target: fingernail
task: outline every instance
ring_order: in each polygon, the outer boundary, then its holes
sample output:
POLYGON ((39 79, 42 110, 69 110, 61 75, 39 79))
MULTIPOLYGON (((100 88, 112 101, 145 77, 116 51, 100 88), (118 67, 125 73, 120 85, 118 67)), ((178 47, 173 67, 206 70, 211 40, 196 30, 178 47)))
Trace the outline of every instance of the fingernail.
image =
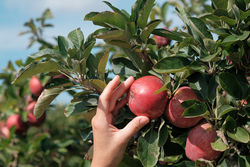
POLYGON ((117 75, 112 79, 114 80, 120 76, 118 75, 117 75))
POLYGON ((140 120, 140 124, 147 124, 149 122, 149 118, 146 117, 142 117, 140 120))

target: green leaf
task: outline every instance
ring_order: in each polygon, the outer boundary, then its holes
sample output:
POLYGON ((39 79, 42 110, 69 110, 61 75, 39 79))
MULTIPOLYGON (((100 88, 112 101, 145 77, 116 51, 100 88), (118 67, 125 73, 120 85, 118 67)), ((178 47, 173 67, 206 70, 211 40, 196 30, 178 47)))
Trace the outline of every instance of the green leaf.
POLYGON ((179 154, 181 155, 172 155, 164 157, 163 162, 171 163, 175 163, 179 161, 181 161, 179 160, 183 158, 183 155, 179 154))
POLYGON ((168 129, 165 123, 165 120, 163 119, 161 119, 161 123, 159 127, 158 133, 159 139, 158 145, 159 147, 163 146, 166 142, 168 138, 168 129))
POLYGON ((182 35, 184 34, 175 31, 171 31, 163 29, 157 29, 153 30, 152 34, 167 38, 173 40, 180 42, 182 42, 185 38, 186 37, 182 35))
POLYGON ((217 167, 231 167, 232 166, 232 162, 229 161, 229 159, 224 159, 221 164, 217 165, 217 167))
POLYGON ((88 142, 86 141, 93 139, 93 134, 92 127, 89 127, 82 129, 80 132, 81 137, 84 142, 88 142))
POLYGON ((244 31, 243 34, 239 35, 233 34, 229 36, 226 37, 222 42, 222 44, 227 43, 233 43, 238 41, 242 41, 246 39, 250 34, 250 31, 244 31))
POLYGON ((165 21, 166 19, 167 14, 170 4, 169 2, 165 2, 161 7, 161 16, 165 21))
POLYGON ((93 105, 92 104, 91 100, 95 102, 95 104, 97 104, 97 99, 93 98, 89 99, 88 99, 78 102, 74 102, 70 104, 65 108, 64 115, 67 117, 80 113, 84 112, 87 113, 87 112, 92 110, 94 106, 95 106, 97 105, 93 105))
POLYGON ((214 149, 212 150, 218 151, 222 151, 220 152, 226 151, 229 147, 223 142, 221 138, 218 138, 215 142, 211 143, 212 148, 214 149))
POLYGON ((80 62, 81 73, 84 74, 86 74, 86 69, 87 65, 86 64, 88 59, 91 54, 91 50, 92 50, 95 44, 95 42, 90 43, 87 47, 88 48, 85 48, 83 52, 81 61, 80 62))
POLYGON ((216 77, 214 76, 212 76, 209 80, 207 92, 207 97, 208 99, 211 103, 215 100, 216 96, 216 92, 218 85, 218 83, 216 81, 216 77))
POLYGON ((90 80, 83 81, 85 82, 82 84, 89 86, 89 85, 96 89, 100 94, 104 89, 106 87, 106 83, 103 81, 99 79, 92 79, 90 80))
POLYGON ((95 36, 95 38, 97 38, 107 40, 116 40, 127 41, 128 39, 128 34, 126 34, 124 30, 112 30, 104 32, 103 32, 95 36))
POLYGON ((143 30, 141 34, 141 38, 145 43, 148 39, 148 38, 155 28, 160 24, 161 20, 154 20, 150 22, 143 30))
POLYGON ((249 135, 248 130, 247 132, 244 128, 240 127, 237 127, 234 133, 229 131, 227 131, 227 135, 234 140, 242 143, 248 143, 249 141, 249 135))
POLYGON ((201 54, 200 60, 204 62, 209 62, 213 60, 214 58, 220 54, 221 54, 222 50, 221 48, 218 48, 216 52, 212 54, 210 54, 204 53, 202 50, 202 56, 201 54))
POLYGON ((138 159, 133 158, 132 159, 129 155, 125 154, 122 161, 121 162, 118 166, 119 167, 142 167, 142 165, 138 159))
POLYGON ((195 165, 195 163, 191 161, 183 161, 175 165, 172 166, 174 167, 194 167, 195 165))
POLYGON ((73 84, 70 80, 62 78, 56 78, 47 83, 46 84, 44 87, 46 89, 54 88, 59 87, 64 87, 73 86, 73 84))
POLYGON ((223 115, 227 114, 227 113, 238 109, 235 107, 233 107, 229 105, 223 105, 221 106, 217 109, 217 110, 216 114, 217 118, 222 118, 223 115))
POLYGON ((73 45, 71 41, 70 41, 66 38, 62 36, 58 36, 58 44, 59 50, 62 55, 66 57, 67 55, 68 50, 69 48, 73 48, 73 45))
POLYGON ((228 72, 223 72, 219 74, 219 82, 222 88, 230 95, 237 98, 241 98, 243 94, 243 91, 241 86, 238 80, 235 75, 232 74, 228 72))
POLYGON ((205 103, 195 100, 188 100, 181 103, 183 107, 186 107, 185 111, 183 112, 182 116, 186 118, 191 118, 205 115, 207 110, 207 107, 205 103))
POLYGON ((103 80, 105 79, 105 71, 109 56, 109 52, 107 52, 103 54, 99 62, 98 67, 97 69, 98 73, 100 79, 103 80))
POLYGON ((154 65, 153 69, 157 72, 160 73, 173 73, 177 72, 184 71, 186 68, 190 63, 190 61, 186 58, 179 56, 175 56, 173 57, 167 57, 162 59, 154 65))
POLYGON ((120 28, 124 30, 125 29, 126 21, 123 16, 122 17, 119 13, 109 12, 111 11, 107 11, 99 13, 97 12, 92 12, 90 13, 85 16, 84 20, 93 21, 93 22, 95 25, 99 25, 105 27, 110 27, 114 28, 115 27, 120 28))
POLYGON ((146 27, 149 16, 150 13, 152 9, 155 4, 154 5, 155 0, 144 0, 147 2, 145 2, 143 7, 140 9, 137 21, 138 26, 143 29, 146 27))
POLYGON ((131 45, 127 42, 119 40, 105 40, 106 43, 112 45, 117 46, 123 48, 130 49, 131 47, 131 45))
POLYGON ((133 64, 129 59, 122 57, 117 57, 119 58, 114 58, 111 60, 112 64, 112 68, 113 72, 117 75, 129 76, 133 76, 135 77, 137 72, 139 72, 139 71, 133 64))
POLYGON ((136 0, 136 1, 133 5, 131 11, 130 21, 132 22, 136 22, 136 19, 137 21, 139 11, 143 5, 144 2, 145 4, 145 1, 143 0, 136 0))
POLYGON ((49 107, 50 103, 63 91, 64 91, 64 88, 53 88, 51 89, 44 89, 44 90, 39 97, 35 106, 34 110, 34 114, 36 118, 40 118, 48 107, 49 107))
POLYGON ((41 58, 46 56, 51 57, 59 56, 62 54, 57 50, 48 48, 44 48, 46 49, 43 49, 39 51, 38 52, 33 54, 28 57, 30 57, 34 59, 41 58))
POLYGON ((205 23, 200 19, 192 17, 189 16, 187 12, 186 12, 184 8, 178 8, 176 9, 179 16, 183 21, 186 25, 188 30, 188 33, 193 36, 195 40, 199 41, 201 45, 204 45, 203 40, 204 38, 208 38, 213 39, 211 34, 208 29, 205 23))
POLYGON ((143 64, 144 65, 141 59, 138 54, 138 53, 135 52, 130 49, 124 48, 123 49, 123 50, 125 53, 129 58, 132 62, 135 67, 140 70, 144 69, 143 68, 143 64))
POLYGON ((226 10, 227 9, 228 1, 229 0, 218 0, 220 1, 216 0, 212 0, 213 5, 218 9, 225 9, 226 10))
POLYGON ((93 48, 95 44, 95 42, 92 42, 84 49, 83 53, 83 57, 86 61, 87 60, 91 53, 91 51, 93 48))
POLYGON ((208 29, 205 23, 200 19, 194 17, 190 17, 190 22, 191 26, 199 35, 202 39, 209 38, 209 39, 213 39, 212 35, 208 29))
POLYGON ((228 130, 226 131, 234 132, 234 128, 235 130, 237 126, 235 119, 234 119, 229 115, 228 115, 225 120, 223 124, 223 129, 228 130))
POLYGON ((21 68, 18 72, 14 81, 12 82, 14 83, 18 83, 24 79, 30 78, 31 77, 37 74, 49 72, 55 72, 59 70, 60 69, 59 65, 55 61, 49 60, 50 61, 38 62, 33 62, 23 68, 21 68))
POLYGON ((145 137, 141 136, 139 137, 138 142, 137 151, 139 160, 141 161, 144 167, 154 167, 156 164, 158 160, 158 158, 160 154, 160 147, 158 147, 158 133, 152 128, 151 127, 150 131, 145 134, 145 137))
POLYGON ((249 10, 245 12, 241 10, 240 9, 240 14, 241 20, 243 20, 248 19, 246 18, 250 16, 250 10, 249 10))
POLYGON ((125 15, 122 11, 115 7, 110 3, 107 1, 102 1, 109 6, 114 12, 119 13, 122 17, 123 15, 123 18, 127 21, 129 21, 129 17, 126 16, 128 15, 125 15))
POLYGON ((73 44, 75 48, 80 49, 83 44, 84 40, 84 37, 82 31, 81 32, 80 28, 76 28, 78 29, 71 31, 68 35, 68 39, 71 40, 71 41, 73 44))
POLYGON ((44 19, 52 19, 54 17, 50 9, 47 9, 43 12, 42 17, 44 19))
POLYGON ((238 158, 238 165, 241 167, 249 167, 250 165, 250 157, 249 156, 245 156, 239 155, 238 158))

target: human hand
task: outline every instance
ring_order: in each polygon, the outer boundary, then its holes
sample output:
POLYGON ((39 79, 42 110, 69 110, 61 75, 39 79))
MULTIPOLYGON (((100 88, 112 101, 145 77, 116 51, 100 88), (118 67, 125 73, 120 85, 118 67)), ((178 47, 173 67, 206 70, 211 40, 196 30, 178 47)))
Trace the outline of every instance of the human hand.
POLYGON ((123 129, 119 129, 112 125, 114 118, 118 113, 121 108, 127 103, 128 98, 124 98, 120 100, 120 99, 128 90, 134 81, 133 77, 130 77, 125 81, 119 85, 120 81, 120 77, 116 76, 105 88, 99 98, 99 103, 97 109, 96 115, 92 118, 92 123, 94 142, 94 153, 92 162, 91 167, 115 167, 119 164, 123 157, 127 144, 129 140, 133 135, 150 121, 148 117, 144 116, 137 116, 126 125, 123 129))

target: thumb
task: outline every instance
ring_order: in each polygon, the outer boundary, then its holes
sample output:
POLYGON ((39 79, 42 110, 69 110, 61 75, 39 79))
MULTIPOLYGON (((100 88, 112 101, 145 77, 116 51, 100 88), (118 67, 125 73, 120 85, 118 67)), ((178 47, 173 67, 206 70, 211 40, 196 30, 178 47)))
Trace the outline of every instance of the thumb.
POLYGON ((148 117, 144 116, 138 116, 136 117, 132 120, 120 131, 124 137, 125 138, 128 140, 138 131, 148 123, 149 123, 150 119, 148 117))

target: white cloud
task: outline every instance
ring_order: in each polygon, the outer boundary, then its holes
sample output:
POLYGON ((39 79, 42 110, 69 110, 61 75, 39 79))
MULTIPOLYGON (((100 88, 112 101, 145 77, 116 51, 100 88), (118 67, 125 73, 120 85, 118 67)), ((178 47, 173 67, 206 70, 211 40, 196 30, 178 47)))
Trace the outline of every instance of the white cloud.
MULTIPOLYGON (((101 1, 103 0, 6 0, 5 2, 5 6, 9 8, 14 8, 20 10, 24 12, 27 12, 31 14, 35 13, 38 11, 45 10, 43 9, 49 8, 54 12, 64 12, 77 13, 80 11, 89 11, 90 9, 103 10, 103 8, 108 5, 106 5, 101 1)), ((110 2, 115 3, 115 0, 107 0, 110 2)))

